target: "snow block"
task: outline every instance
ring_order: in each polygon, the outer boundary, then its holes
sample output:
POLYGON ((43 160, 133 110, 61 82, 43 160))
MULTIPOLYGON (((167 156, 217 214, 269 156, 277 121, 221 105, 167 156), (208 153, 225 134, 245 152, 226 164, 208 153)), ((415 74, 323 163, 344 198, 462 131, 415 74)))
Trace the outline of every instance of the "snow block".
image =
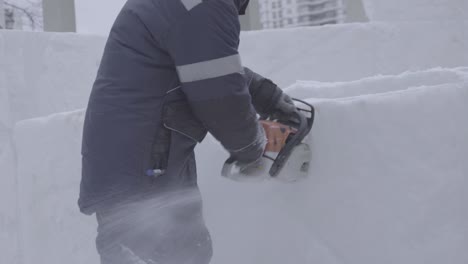
MULTIPOLYGON (((17 264, 19 260, 19 248, 18 241, 19 231, 17 209, 16 165, 14 158, 14 149, 12 145, 11 138, 12 123, 10 109, 8 90, 6 86, 6 78, 5 70, 9 67, 3 59, 0 59, 0 177, 1 181, 0 186, 0 248, 4 249, 0 255, 0 263, 8 263, 17 264)), ((0 34, 0 58, 4 58, 6 53, 4 44, 5 40, 2 34, 0 34)))
POLYGON ((83 110, 69 113, 56 114, 48 117, 22 121, 17 124, 14 131, 18 162, 18 183, 19 213, 21 221, 21 244, 23 259, 23 263, 47 263, 51 264, 70 263, 80 264, 87 263, 98 263, 94 242, 96 229, 96 218, 83 216, 79 211, 77 203, 81 174, 81 156, 80 152, 82 127, 84 115, 83 110))
POLYGON ((468 128, 466 116, 468 109, 468 83, 418 88, 395 92, 351 98, 324 100, 316 104, 317 120, 309 139, 313 153, 310 175, 307 180, 293 184, 270 182, 259 184, 238 184, 221 179, 216 172, 220 171, 223 160, 226 156, 213 149, 214 144, 207 142, 199 152, 200 183, 205 199, 206 218, 215 243, 215 263, 233 264, 238 263, 320 263, 324 264, 399 263, 431 264, 448 263, 463 264, 468 262, 468 213, 466 209, 468 166, 465 159, 468 155, 468 128))
MULTIPOLYGON (((393 75, 410 70, 415 71, 438 67, 452 68, 468 65, 468 23, 453 21, 439 21, 435 22, 343 24, 331 26, 247 32, 242 33, 240 51, 245 65, 271 78, 281 86, 285 87, 300 79, 328 82, 349 81, 379 74, 393 75)), ((5 83, 0 88, 7 89, 12 111, 12 120, 17 121, 86 107, 87 99, 97 71, 105 42, 105 37, 74 34, 52 33, 37 33, 0 30, 0 48, 3 52, 0 64, 5 83)))
POLYGON ((297 80, 311 80, 327 82, 348 81, 381 74, 392 75, 408 71, 416 71, 439 67, 450 68, 468 66, 468 21, 438 21, 436 22, 388 23, 343 24, 330 26, 249 32, 243 32, 240 51, 244 64, 264 75, 270 77, 284 87, 293 83, 297 80))
POLYGON ((428 86, 432 86, 450 83, 458 83, 468 81, 468 68, 446 69, 438 68, 423 71, 407 72, 397 75, 380 75, 349 82, 333 82, 299 81, 284 90, 291 96, 299 99, 316 98, 332 98, 351 97, 369 94, 375 94, 403 90, 413 87, 428 86))
MULTIPOLYGON (((204 196, 206 220, 212 234, 215 247, 214 263, 270 263, 274 264, 293 263, 392 263, 439 264, 447 260, 451 263, 462 264, 467 262, 468 215, 465 208, 468 167, 464 159, 468 154, 468 127, 466 123, 468 84, 446 84, 439 86, 412 89, 376 95, 367 95, 353 98, 324 100, 316 104, 317 120, 309 139, 313 150, 312 168, 309 179, 295 184, 283 184, 272 181, 255 184, 237 184, 222 178, 219 173, 226 154, 213 140, 208 140, 197 150, 201 189, 204 196)), ((93 243, 96 225, 94 218, 80 215, 76 203, 79 188, 81 131, 83 123, 83 110, 19 122, 15 129, 18 162, 19 204, 22 230, 21 243, 25 263, 98 263, 93 243)))
POLYGON ((407 91, 318 104, 317 125, 312 133, 311 142, 313 152, 311 179, 296 196, 295 202, 306 201, 296 212, 304 218, 308 216, 308 226, 334 250, 347 263, 441 263, 446 261, 459 264, 468 262, 468 252, 464 249, 468 243, 468 211, 464 210, 465 205, 468 170, 466 159, 468 155, 468 126, 466 120, 468 93, 467 83, 428 88, 412 89, 407 91))
POLYGON ((402 0, 385 1, 379 0, 362 0, 363 2, 368 16, 371 21, 416 21, 427 20, 431 21, 440 20, 466 20, 466 10, 468 10, 468 0, 452 0, 448 1, 434 0, 410 0, 412 1, 402 0))
POLYGON ((9 138, 8 139, 3 146, 2 152, 0 154, 0 177, 1 181, 0 186, 0 246, 1 250, 0 259, 0 263, 20 264, 19 234, 20 230, 19 225, 17 195, 17 189, 16 166, 13 146, 9 138))
MULTIPOLYGON (((12 126, 9 97, 9 91, 6 84, 6 69, 10 66, 2 59, 0 59, 0 155, 7 146, 10 134, 10 130, 12 126)), ((4 58, 6 53, 4 42, 5 42, 4 37, 1 33, 0 35, 0 58, 4 58)))

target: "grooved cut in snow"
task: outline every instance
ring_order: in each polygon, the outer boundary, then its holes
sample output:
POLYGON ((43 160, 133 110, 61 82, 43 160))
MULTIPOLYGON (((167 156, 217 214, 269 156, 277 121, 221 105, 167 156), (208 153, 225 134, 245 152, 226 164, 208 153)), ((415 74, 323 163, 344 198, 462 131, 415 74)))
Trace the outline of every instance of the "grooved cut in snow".
POLYGON ((370 77, 350 82, 330 82, 298 81, 294 84, 286 89, 286 92, 293 97, 301 99, 314 98, 334 98, 358 96, 368 94, 376 94, 409 89, 413 87, 427 86, 431 86, 449 83, 459 83, 464 81, 468 81, 468 68, 446 69, 438 68, 424 71, 408 72, 393 76, 382 76, 382 75, 370 77))

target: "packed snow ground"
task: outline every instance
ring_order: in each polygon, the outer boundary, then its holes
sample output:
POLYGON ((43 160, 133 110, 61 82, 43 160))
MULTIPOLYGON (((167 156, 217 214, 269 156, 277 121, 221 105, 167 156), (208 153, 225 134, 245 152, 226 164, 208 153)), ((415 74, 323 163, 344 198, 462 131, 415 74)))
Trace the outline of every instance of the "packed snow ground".
MULTIPOLYGON (((440 7, 437 0, 415 0, 412 7, 427 8, 410 13, 409 3, 390 6, 385 1, 365 0, 371 19, 384 21, 395 20, 407 22, 355 24, 313 28, 243 33, 241 49, 244 64, 275 80, 292 95, 313 102, 317 110, 317 121, 308 140, 313 149, 312 168, 309 179, 297 184, 280 184, 272 181, 256 184, 237 184, 221 178, 218 173, 227 154, 210 136, 197 150, 200 184, 204 197, 206 219, 214 240, 215 253, 213 263, 272 263, 321 263, 326 264, 361 263, 445 263, 468 264, 468 212, 464 203, 468 200, 468 166, 465 162, 468 151, 468 24, 457 10, 463 10, 466 0, 454 0, 440 7)), ((66 34, 46 34, 0 31, 0 249, 0 263, 25 264, 98 263, 93 241, 96 227, 95 219, 79 214, 76 203, 80 173, 80 148, 83 113, 105 40, 101 37, 66 34)))

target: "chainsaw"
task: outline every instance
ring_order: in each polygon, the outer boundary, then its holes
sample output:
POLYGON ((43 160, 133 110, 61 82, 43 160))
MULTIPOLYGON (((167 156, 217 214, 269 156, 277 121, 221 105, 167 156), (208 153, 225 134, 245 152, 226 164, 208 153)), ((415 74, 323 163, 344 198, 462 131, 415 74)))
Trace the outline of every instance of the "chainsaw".
MULTIPOLYGON (((267 144, 262 159, 257 168, 258 173, 255 178, 275 178, 282 181, 292 182, 307 177, 309 170, 311 158, 311 150, 308 144, 303 142, 305 138, 310 132, 314 123, 315 113, 314 107, 310 104, 304 101, 297 99, 293 99, 296 105, 297 111, 292 114, 287 120, 275 119, 271 117, 261 117, 260 122, 264 128, 267 139, 267 144)), ((222 175, 228 178, 237 179, 249 177, 243 177, 242 172, 238 167, 235 159, 229 158, 225 163, 222 170, 222 175)))

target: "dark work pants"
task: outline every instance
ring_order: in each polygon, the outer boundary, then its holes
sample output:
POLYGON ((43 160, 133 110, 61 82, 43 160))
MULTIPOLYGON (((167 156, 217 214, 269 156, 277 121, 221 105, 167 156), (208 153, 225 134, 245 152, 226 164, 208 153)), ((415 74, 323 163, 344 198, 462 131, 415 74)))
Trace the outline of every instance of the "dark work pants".
POLYGON ((202 204, 200 194, 197 187, 188 189, 161 193, 136 201, 119 204, 96 213, 98 222, 98 235, 96 241, 97 248, 101 258, 101 264, 209 264, 212 254, 211 240, 202 216, 202 204))

